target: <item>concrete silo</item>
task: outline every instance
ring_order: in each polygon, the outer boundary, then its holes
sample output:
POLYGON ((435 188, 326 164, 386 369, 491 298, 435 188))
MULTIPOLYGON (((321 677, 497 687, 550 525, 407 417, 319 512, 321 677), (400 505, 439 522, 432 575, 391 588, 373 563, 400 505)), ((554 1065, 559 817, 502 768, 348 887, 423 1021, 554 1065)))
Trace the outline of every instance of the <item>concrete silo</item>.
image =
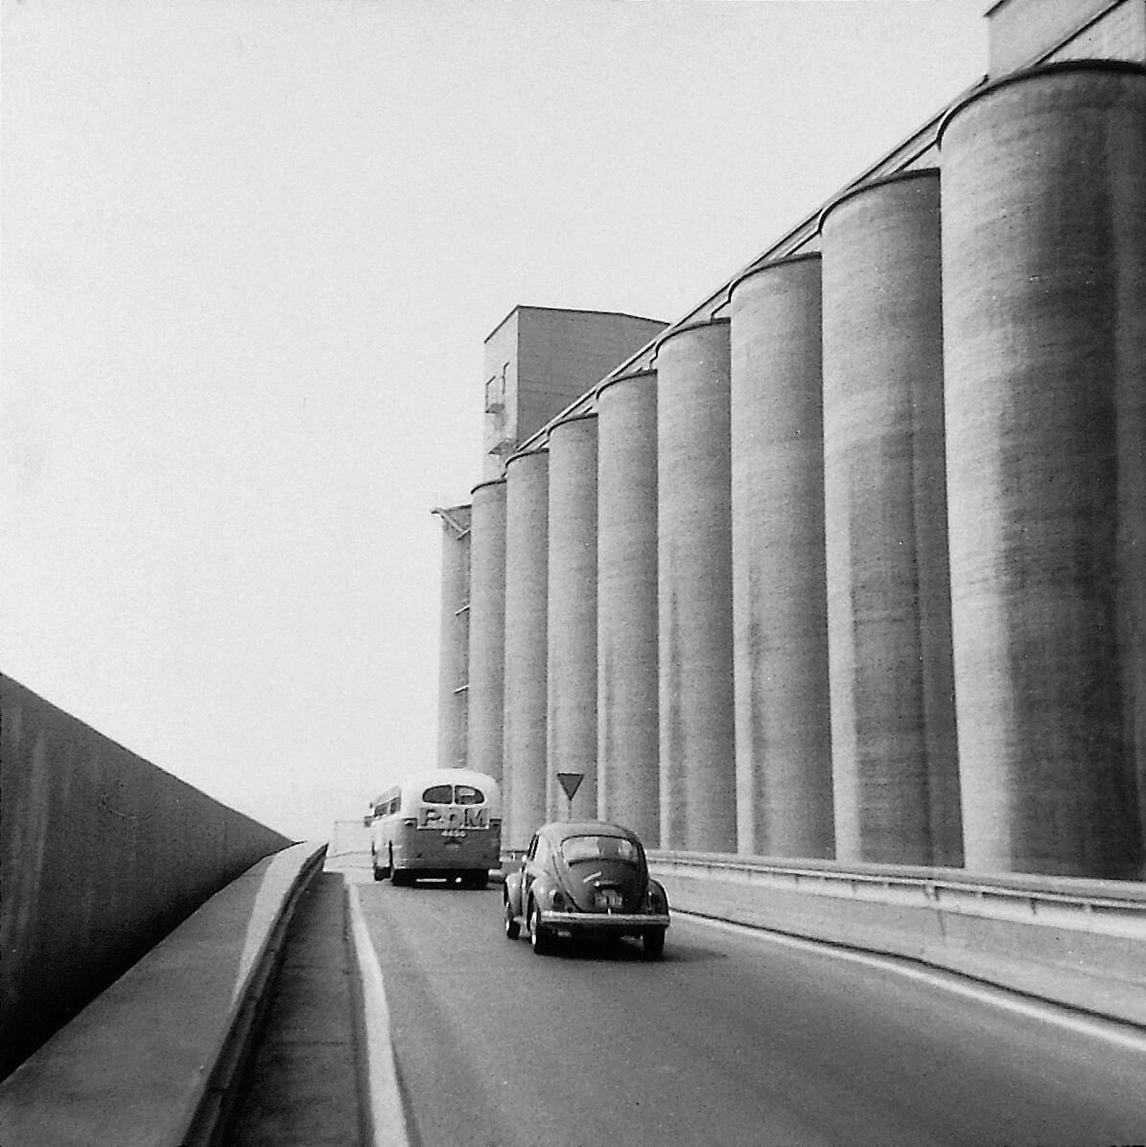
POLYGON ((503 750, 506 485, 504 480, 499 479, 474 486, 471 495, 469 648, 467 766, 501 779, 503 750))
POLYGON ((597 391, 598 427, 598 653, 598 816, 628 825, 649 845, 656 847, 660 839, 660 786, 658 754, 657 456, 657 374, 647 371, 614 378, 597 391))
POLYGON ((594 819, 597 813, 597 417, 592 415, 557 422, 549 431, 548 622, 547 817, 558 820, 570 813, 573 819, 594 819), (557 773, 581 774, 582 779, 570 804, 557 779, 557 773))
POLYGON ((1146 68, 1097 60, 1019 72, 979 91, 952 110, 941 130, 947 430, 954 644, 967 866, 982 870, 1142 878, 1142 795, 1146 787, 1146 237, 1146 68))
POLYGON ((525 848, 533 832, 546 818, 547 619, 548 575, 548 452, 540 450, 513 455, 508 461, 506 475, 505 665, 504 690, 504 778, 505 788, 503 845, 514 849, 525 848))
POLYGON ((731 464, 738 844, 740 853, 798 857, 832 857, 834 849, 824 541, 821 343, 821 258, 813 253, 765 265, 738 280, 731 290, 731 464))
POLYGON ((470 546, 471 506, 464 505, 434 510, 442 522, 442 546, 439 655, 438 768, 465 767, 467 763, 469 648, 470 546))
POLYGON ((733 679, 729 412, 729 321, 723 319, 682 326, 664 336, 657 349, 659 692, 661 788, 661 844, 666 848, 731 852, 736 850, 736 796, 733 679))
POLYGON ((823 342, 826 562, 833 767, 837 858, 843 861, 956 865, 962 861, 953 689, 945 484, 939 194, 938 172, 924 168, 874 180, 840 196, 822 215, 823 342))

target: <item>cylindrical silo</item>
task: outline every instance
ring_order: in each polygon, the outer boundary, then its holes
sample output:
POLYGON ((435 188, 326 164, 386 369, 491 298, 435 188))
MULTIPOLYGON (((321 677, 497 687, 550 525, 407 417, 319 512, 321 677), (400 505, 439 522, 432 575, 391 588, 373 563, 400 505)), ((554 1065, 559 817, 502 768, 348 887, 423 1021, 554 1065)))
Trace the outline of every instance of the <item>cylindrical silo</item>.
POLYGON ((470 569, 470 528, 471 508, 468 504, 435 511, 442 521, 442 544, 439 652, 438 767, 467 767, 467 739, 470 569))
POLYGON ((953 689, 945 483, 939 193, 938 172, 929 168, 877 179, 846 193, 827 208, 821 220, 823 300, 823 388, 826 560, 836 856, 842 861, 958 865, 962 859, 953 689))
POLYGON ((469 767, 501 779, 503 755, 505 576, 505 536, 506 484, 502 478, 480 484, 472 489, 470 563, 469 654, 467 755, 469 767))
POLYGON ((664 337, 657 349, 659 680, 661 791, 661 844, 665 848, 732 852, 736 850, 736 795, 733 679, 729 403, 729 321, 723 319, 681 326, 664 337))
POLYGON ((815 253, 764 265, 738 281, 731 292, 731 464, 738 844, 740 853, 794 857, 832 857, 834 846, 824 540, 821 344, 821 258, 815 253))
POLYGON ((551 428, 548 436, 549 458, 548 494, 549 500, 548 619, 547 818, 595 819, 597 812, 597 417, 592 415, 564 420, 551 428), (581 775, 571 803, 558 780, 557 773, 581 775))
POLYGON ((612 379, 597 393, 598 424, 598 817, 630 826, 648 846, 657 847, 660 840, 660 787, 658 746, 657 459, 657 381, 655 372, 640 372, 612 379))
POLYGON ((1146 789, 1146 227, 1146 68, 1105 61, 1054 65, 1016 74, 981 90, 953 110, 942 128, 944 303, 951 553, 955 661, 967 866, 982 870, 1142 878, 1142 799, 1146 789))
POLYGON ((546 820, 547 619, 548 571, 548 452, 541 450, 511 456, 506 469, 506 566, 505 589, 504 801, 503 844, 510 849, 525 848, 536 829, 546 820))

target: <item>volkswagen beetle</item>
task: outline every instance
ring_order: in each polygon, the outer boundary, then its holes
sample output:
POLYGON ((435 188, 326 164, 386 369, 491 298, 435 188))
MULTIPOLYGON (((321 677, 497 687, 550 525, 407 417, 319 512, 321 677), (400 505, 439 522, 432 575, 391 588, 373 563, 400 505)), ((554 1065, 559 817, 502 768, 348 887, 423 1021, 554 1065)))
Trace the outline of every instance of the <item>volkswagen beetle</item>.
POLYGON ((640 937, 646 958, 657 959, 663 951, 666 930, 670 922, 668 900, 663 887, 649 876, 644 848, 633 831, 610 822, 553 822, 540 827, 532 838, 520 871, 507 874, 503 888, 504 927, 507 938, 516 941, 524 924, 535 954, 550 954, 558 938, 624 936, 640 937))

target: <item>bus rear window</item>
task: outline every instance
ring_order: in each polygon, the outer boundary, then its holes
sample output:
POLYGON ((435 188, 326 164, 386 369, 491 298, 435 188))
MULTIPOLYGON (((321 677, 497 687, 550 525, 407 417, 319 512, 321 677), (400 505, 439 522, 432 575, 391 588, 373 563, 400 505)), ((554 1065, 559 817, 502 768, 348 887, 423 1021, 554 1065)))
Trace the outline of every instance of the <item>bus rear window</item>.
POLYGON ((422 795, 422 800, 424 804, 455 805, 479 805, 485 803, 485 794, 479 789, 470 785, 461 784, 457 785, 439 784, 427 788, 422 795))

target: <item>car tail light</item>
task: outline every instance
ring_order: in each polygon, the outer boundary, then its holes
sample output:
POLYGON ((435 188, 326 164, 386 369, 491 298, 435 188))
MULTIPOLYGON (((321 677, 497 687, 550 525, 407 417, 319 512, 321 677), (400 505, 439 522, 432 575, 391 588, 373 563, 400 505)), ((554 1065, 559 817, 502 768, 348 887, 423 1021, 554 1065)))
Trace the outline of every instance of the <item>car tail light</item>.
POLYGON ((566 898, 563 892, 558 889, 553 892, 552 897, 552 907, 559 911, 563 910, 566 906, 566 898))

